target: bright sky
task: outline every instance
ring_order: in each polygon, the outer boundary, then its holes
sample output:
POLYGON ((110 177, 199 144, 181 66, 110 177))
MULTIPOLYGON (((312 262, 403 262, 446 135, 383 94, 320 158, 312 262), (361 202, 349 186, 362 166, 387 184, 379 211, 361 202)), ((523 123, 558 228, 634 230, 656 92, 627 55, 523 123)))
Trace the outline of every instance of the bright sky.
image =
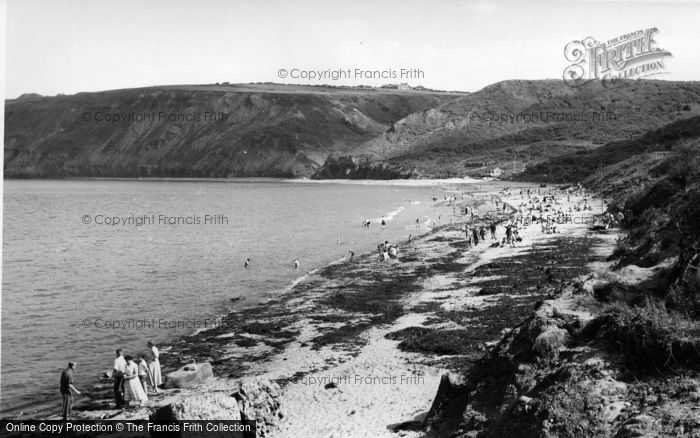
POLYGON ((348 85, 406 82, 440 89, 474 91, 499 80, 560 78, 568 63, 562 54, 566 43, 590 36, 602 41, 641 29, 657 27, 656 45, 673 53, 673 57, 664 59, 669 74, 658 78, 673 80, 700 80, 700 1, 671 2, 571 1, 540 0, 491 2, 459 0, 426 1, 406 0, 375 1, 247 0, 143 0, 7 0, 6 98, 13 98, 28 92, 50 95, 154 85, 263 82, 348 85), (421 69, 423 78, 313 80, 278 77, 278 71, 349 69, 382 70, 421 69))

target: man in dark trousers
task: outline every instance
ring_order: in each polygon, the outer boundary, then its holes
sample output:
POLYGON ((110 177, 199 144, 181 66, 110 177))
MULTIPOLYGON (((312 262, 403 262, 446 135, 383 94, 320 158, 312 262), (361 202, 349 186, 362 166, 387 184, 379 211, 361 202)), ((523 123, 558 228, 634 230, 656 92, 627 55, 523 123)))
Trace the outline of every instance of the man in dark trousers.
POLYGON ((124 378, 124 374, 126 370, 126 361, 124 357, 121 349, 117 349, 113 367, 112 375, 114 383, 114 395, 117 409, 123 408, 124 404, 123 394, 124 378))
POLYGON ((80 393, 73 384, 73 374, 76 364, 75 362, 69 362, 67 368, 62 371, 60 379, 60 391, 63 397, 62 412, 62 417, 64 421, 68 421, 70 419, 73 402, 73 393, 79 395, 80 393))

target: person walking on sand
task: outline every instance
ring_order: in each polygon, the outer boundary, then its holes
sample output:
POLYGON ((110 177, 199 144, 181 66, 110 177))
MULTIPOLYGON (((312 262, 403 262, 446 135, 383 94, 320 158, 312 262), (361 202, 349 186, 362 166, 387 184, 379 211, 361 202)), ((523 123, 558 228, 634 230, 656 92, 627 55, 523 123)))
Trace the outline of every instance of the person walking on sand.
POLYGON ((472 232, 474 243, 475 246, 478 245, 479 241, 479 238, 478 233, 476 228, 474 228, 473 227, 472 232))
POLYGON ((486 232, 484 226, 481 226, 480 229, 480 239, 483 241, 485 241, 486 237, 486 232))
POLYGON ((349 252, 349 261, 352 262, 353 260, 353 256, 354 258, 355 252, 352 250, 347 251, 349 252))
POLYGON ((124 374, 124 398, 126 407, 128 408, 130 401, 139 402, 139 406, 142 406, 147 400, 147 396, 143 388, 139 379, 139 366, 134 362, 133 357, 127 355, 125 358, 127 364, 125 373, 124 374))
POLYGON ((152 381, 151 383, 154 388, 156 393, 160 392, 158 388, 162 384, 161 369, 159 358, 159 352, 156 346, 150 340, 146 343, 150 350, 151 354, 151 362, 149 363, 149 367, 152 381))
POLYGON ((77 390, 73 384, 73 372, 76 366, 76 362, 68 362, 67 368, 62 371, 60 379, 60 390, 63 399, 62 406, 62 415, 63 421, 68 421, 71 416, 73 401, 73 393, 80 396, 80 391, 77 390))
POLYGON ((116 357, 113 363, 113 367, 112 374, 114 386, 113 389, 117 409, 123 408, 124 404, 123 392, 124 378, 124 373, 126 369, 126 361, 123 355, 122 349, 116 349, 116 357))
POLYGON ((244 268, 248 268, 251 261, 249 258, 247 258, 244 263, 244 268))
POLYGON ((495 222, 491 222, 490 227, 491 239, 493 240, 497 240, 496 235, 496 229, 497 227, 495 222))
POLYGON ((294 269, 298 269, 300 265, 298 260, 296 259, 294 259, 293 263, 294 269))
POLYGON ((420 227, 420 222, 419 217, 418 220, 417 218, 415 222, 416 224, 416 228, 419 229, 420 227))

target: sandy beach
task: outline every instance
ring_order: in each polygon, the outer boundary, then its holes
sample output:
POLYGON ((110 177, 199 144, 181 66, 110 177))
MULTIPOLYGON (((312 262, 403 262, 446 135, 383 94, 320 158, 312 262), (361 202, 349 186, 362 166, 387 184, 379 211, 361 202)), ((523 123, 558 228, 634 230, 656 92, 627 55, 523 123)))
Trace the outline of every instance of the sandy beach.
MULTIPOLYGON (((585 271, 587 262, 601 258, 593 253, 588 222, 560 224, 556 233, 543 234, 538 223, 520 229, 521 242, 512 247, 490 247, 504 237, 504 224, 498 225, 496 238, 467 249, 459 218, 442 218, 442 226, 418 230, 422 235, 409 243, 401 241, 399 258, 380 262, 374 252, 322 268, 294 285, 288 294, 265 304, 228 315, 219 327, 191 335, 161 349, 166 372, 191 361, 212 363, 215 377, 199 387, 171 390, 150 398, 147 406, 126 411, 113 410, 110 379, 105 379, 91 391, 91 401, 77 405, 78 418, 145 419, 158 407, 204 392, 231 391, 240 379, 265 379, 281 384, 280 404, 285 418, 274 428, 273 437, 391 436, 398 427, 404 436, 418 436, 420 432, 410 431, 411 422, 420 421, 428 412, 443 374, 464 371, 508 331, 531 313, 533 306, 551 292, 546 283, 554 275, 568 280, 585 271), (558 252, 580 261, 573 267, 555 265, 567 259, 558 252)), ((495 191, 465 198, 476 208, 474 224, 480 224, 479 217, 498 215, 502 221, 519 209, 527 197, 514 190, 510 196, 495 191)), ((553 188, 562 211, 581 203, 582 199, 573 195, 568 202, 565 192, 553 188)))

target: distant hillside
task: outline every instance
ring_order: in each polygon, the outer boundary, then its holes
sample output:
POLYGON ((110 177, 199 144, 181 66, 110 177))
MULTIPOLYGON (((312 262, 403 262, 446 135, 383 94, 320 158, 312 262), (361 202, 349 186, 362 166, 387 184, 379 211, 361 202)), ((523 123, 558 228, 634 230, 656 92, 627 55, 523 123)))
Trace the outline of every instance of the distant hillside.
POLYGON ((583 181, 587 179, 591 182, 602 177, 607 181, 613 181, 628 168, 635 173, 649 173, 649 167, 644 164, 654 164, 659 160, 650 155, 651 151, 670 151, 672 147, 683 140, 700 137, 700 115, 691 118, 680 120, 650 131, 638 137, 627 140, 611 142, 594 150, 559 156, 546 161, 530 168, 518 175, 516 179, 523 180, 561 182, 583 181))
POLYGON ((5 116, 5 176, 38 178, 55 177, 171 177, 310 176, 323 164, 330 153, 349 150, 389 129, 395 122, 412 113, 437 106, 458 96, 454 93, 438 93, 391 90, 359 90, 329 87, 308 87, 267 84, 158 87, 77 94, 69 96, 45 97, 25 94, 18 99, 6 101, 5 116), (127 118, 114 122, 107 120, 114 113, 127 118))
POLYGON ((327 178, 335 174, 363 174, 363 168, 378 167, 378 163, 396 173, 418 177, 446 177, 478 174, 496 166, 521 171, 524 166, 533 165, 559 155, 582 153, 611 141, 628 139, 671 122, 700 114, 700 82, 631 81, 610 89, 594 83, 574 89, 557 80, 533 81, 512 80, 494 84, 474 93, 410 115, 398 121, 386 132, 366 142, 347 157, 334 157, 318 172, 327 178), (503 114, 515 117, 504 121, 496 120, 503 114), (353 161, 355 167, 344 167, 340 164, 353 161))

